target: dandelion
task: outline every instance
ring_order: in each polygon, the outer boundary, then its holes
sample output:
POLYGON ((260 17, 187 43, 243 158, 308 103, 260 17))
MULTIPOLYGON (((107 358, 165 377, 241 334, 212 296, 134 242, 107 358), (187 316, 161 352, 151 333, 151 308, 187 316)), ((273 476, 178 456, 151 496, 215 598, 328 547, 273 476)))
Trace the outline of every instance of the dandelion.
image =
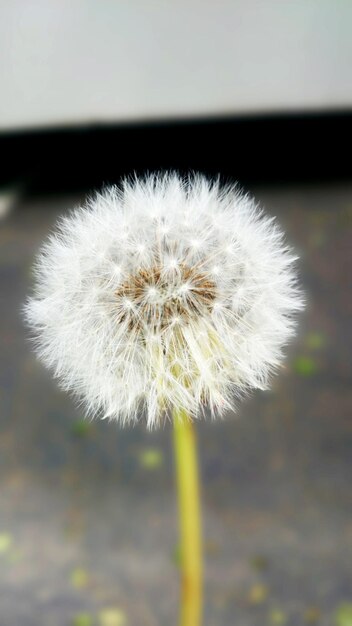
POLYGON ((121 189, 114 187, 101 193, 60 221, 57 229, 44 246, 36 264, 36 289, 26 308, 27 318, 35 333, 38 354, 66 389, 70 390, 86 404, 87 413, 128 423, 145 416, 149 427, 154 427, 175 409, 182 409, 195 419, 208 408, 214 417, 234 407, 235 400, 253 388, 265 389, 282 359, 282 350, 294 328, 293 313, 302 306, 293 266, 295 258, 283 240, 283 234, 273 220, 262 215, 251 198, 230 187, 224 189, 200 176, 182 180, 176 174, 151 176, 142 180, 126 181, 121 189))
MULTIPOLYGON (((152 175, 141 179, 126 180, 121 186, 105 190, 62 219, 40 253, 36 265, 36 288, 26 307, 26 317, 34 333, 38 355, 51 370, 64 388, 71 391, 85 404, 88 414, 129 424, 145 417, 149 429, 158 426, 166 416, 174 415, 179 476, 180 504, 187 511, 182 517, 189 520, 181 528, 185 555, 190 554, 186 579, 195 581, 192 594, 199 597, 200 563, 199 515, 196 468, 190 418, 198 418, 208 410, 214 418, 235 407, 237 399, 254 389, 266 389, 283 359, 283 348, 294 332, 296 312, 303 306, 294 268, 295 257, 286 243, 282 232, 273 219, 266 217, 251 198, 232 186, 222 187, 198 174, 184 179, 173 173, 152 175)), ((197 626, 200 618, 200 597, 191 610, 186 609, 180 623, 197 626)))

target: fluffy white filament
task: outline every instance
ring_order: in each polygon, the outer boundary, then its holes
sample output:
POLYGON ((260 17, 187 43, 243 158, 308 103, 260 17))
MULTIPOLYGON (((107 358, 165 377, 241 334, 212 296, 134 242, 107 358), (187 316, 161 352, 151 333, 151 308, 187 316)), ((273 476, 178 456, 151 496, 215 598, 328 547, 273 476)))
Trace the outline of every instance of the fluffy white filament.
POLYGON ((207 407, 215 416, 234 406, 234 399, 252 388, 266 389, 271 374, 282 361, 282 348, 293 333, 295 312, 303 306, 293 267, 294 258, 274 220, 264 216, 251 198, 230 187, 223 188, 199 175, 184 180, 175 174, 156 174, 145 178, 125 181, 121 188, 113 187, 97 195, 84 206, 63 217, 37 258, 35 292, 26 305, 26 317, 34 332, 38 354, 66 389, 72 390, 85 404, 89 414, 131 423, 144 413, 149 427, 155 427, 174 407, 182 408, 195 418, 207 407))

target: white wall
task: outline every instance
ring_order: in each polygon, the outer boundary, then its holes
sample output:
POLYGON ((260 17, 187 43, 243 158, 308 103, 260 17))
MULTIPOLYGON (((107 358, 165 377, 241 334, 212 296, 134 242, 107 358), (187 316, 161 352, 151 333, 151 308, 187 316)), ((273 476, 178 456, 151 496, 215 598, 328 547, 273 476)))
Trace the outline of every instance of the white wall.
POLYGON ((352 2, 347 0, 203 0, 0 0, 0 128, 55 125, 99 121, 138 120, 255 112, 348 107, 352 105, 352 2))

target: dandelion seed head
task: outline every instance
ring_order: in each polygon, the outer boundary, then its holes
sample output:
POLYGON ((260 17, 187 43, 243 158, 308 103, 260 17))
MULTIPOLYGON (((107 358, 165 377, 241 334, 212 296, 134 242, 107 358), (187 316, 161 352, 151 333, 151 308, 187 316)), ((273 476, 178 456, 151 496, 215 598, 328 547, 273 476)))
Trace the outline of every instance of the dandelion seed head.
POLYGON ((275 221, 263 215, 252 200, 233 187, 225 188, 198 175, 183 179, 174 174, 156 174, 139 180, 125 181, 120 188, 115 187, 105 190, 62 219, 38 256, 34 294, 26 303, 26 318, 33 331, 38 354, 66 389, 70 390, 84 403, 89 414, 119 420, 123 425, 145 416, 149 428, 156 426, 175 408, 184 410, 192 417, 199 417, 207 408, 214 417, 233 408, 237 398, 255 388, 268 388, 271 376, 283 360, 283 348, 294 332, 296 312, 303 306, 294 268, 295 259, 275 221))

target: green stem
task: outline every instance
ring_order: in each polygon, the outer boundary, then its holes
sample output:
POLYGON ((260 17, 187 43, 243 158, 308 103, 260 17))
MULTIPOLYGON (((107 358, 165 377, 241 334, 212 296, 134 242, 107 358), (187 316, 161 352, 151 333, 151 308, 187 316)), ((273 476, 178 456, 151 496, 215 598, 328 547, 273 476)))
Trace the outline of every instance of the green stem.
POLYGON ((196 436, 192 422, 183 410, 174 411, 173 419, 174 423, 174 442, 176 471, 179 507, 181 555, 181 601, 180 626, 200 626, 202 617, 202 554, 201 519, 197 455, 196 436))

